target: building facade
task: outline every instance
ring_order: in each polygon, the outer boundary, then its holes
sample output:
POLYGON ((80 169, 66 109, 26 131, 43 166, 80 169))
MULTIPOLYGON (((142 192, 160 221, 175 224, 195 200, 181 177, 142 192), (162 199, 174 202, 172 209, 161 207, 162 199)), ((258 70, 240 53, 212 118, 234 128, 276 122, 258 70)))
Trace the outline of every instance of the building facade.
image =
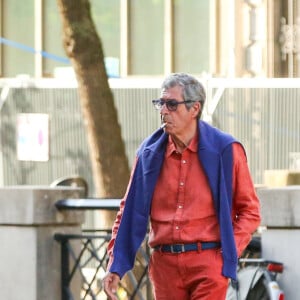
MULTIPOLYGON (((299 77, 300 72, 299 55, 300 48, 299 35, 300 0, 109 0, 90 0, 92 16, 103 45, 107 65, 112 75, 117 77, 142 76, 160 76, 173 72, 183 71, 199 76, 205 75, 217 77, 299 77)), ((70 65, 62 47, 61 22, 56 1, 52 0, 0 0, 0 77, 14 77, 20 74, 27 74, 32 77, 54 77, 61 72, 68 71, 70 65)))

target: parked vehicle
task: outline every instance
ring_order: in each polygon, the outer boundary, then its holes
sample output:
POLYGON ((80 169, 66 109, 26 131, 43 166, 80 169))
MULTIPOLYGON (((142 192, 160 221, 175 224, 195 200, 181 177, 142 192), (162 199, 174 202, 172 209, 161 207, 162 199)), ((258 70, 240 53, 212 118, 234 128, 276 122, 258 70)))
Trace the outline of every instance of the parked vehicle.
POLYGON ((261 258, 261 243, 259 237, 254 237, 239 260, 238 275, 238 280, 230 282, 227 293, 226 300, 284 300, 285 298, 283 290, 280 287, 277 281, 277 275, 283 272, 283 263, 269 260, 261 258))

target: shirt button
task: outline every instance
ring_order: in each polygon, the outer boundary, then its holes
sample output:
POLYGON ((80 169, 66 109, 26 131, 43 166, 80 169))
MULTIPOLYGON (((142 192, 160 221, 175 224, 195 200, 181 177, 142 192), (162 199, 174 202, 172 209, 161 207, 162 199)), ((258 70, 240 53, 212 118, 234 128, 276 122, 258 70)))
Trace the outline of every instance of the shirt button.
POLYGON ((184 207, 181 205, 179 205, 178 208, 182 209, 184 207))
POLYGON ((186 164, 186 160, 182 160, 182 163, 185 164, 186 164))
POLYGON ((175 229, 178 230, 179 230, 179 226, 176 226, 175 229))
POLYGON ((183 186, 184 184, 184 182, 180 182, 180 186, 183 186))

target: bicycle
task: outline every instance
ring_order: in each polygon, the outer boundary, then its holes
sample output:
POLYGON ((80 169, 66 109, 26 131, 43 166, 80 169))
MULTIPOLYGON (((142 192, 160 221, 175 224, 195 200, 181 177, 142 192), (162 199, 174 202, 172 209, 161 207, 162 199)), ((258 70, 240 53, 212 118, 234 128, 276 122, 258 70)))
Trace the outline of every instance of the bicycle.
POLYGON ((277 281, 278 274, 282 273, 284 268, 283 263, 265 259, 260 257, 261 249, 261 244, 260 237, 254 237, 249 244, 239 260, 238 273, 238 277, 237 281, 230 281, 227 292, 226 300, 284 300, 285 296, 277 281))

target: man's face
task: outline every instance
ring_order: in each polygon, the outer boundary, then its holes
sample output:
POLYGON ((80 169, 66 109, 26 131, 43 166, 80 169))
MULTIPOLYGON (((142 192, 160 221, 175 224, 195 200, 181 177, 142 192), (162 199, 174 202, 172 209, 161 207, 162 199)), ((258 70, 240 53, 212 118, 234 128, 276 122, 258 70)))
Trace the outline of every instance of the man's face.
MULTIPOLYGON (((181 136, 193 126, 196 118, 200 109, 200 102, 195 102, 192 107, 188 110, 185 104, 179 104, 176 110, 172 111, 168 110, 167 106, 163 105, 162 109, 160 111, 161 116, 164 123, 166 123, 165 131, 172 135, 181 136)), ((168 89, 163 89, 161 93, 161 99, 165 100, 166 102, 171 99, 180 102, 184 101, 182 94, 182 87, 178 86, 173 87, 168 89)))

